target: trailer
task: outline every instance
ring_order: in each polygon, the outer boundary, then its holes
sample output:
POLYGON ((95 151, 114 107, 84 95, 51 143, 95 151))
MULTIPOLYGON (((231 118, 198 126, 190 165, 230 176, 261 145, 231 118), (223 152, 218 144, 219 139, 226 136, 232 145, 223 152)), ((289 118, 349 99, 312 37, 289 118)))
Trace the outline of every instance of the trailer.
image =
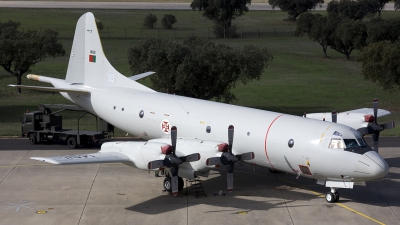
POLYGON ((74 149, 80 146, 97 144, 101 139, 110 138, 112 133, 114 133, 114 126, 101 119, 82 108, 76 105, 64 104, 39 104, 39 111, 29 112, 24 113, 22 119, 21 132, 22 130, 22 136, 26 136, 29 140, 31 144, 46 143, 50 144, 55 140, 65 141, 70 148, 74 149), (62 122, 62 116, 57 114, 64 111, 82 111, 83 113, 77 120, 77 130, 67 129, 63 129, 62 122), (96 131, 79 130, 79 120, 87 114, 90 114, 96 117, 96 131), (56 109, 58 110, 52 113, 52 109, 56 109), (100 124, 100 130, 99 127, 99 122, 100 124))

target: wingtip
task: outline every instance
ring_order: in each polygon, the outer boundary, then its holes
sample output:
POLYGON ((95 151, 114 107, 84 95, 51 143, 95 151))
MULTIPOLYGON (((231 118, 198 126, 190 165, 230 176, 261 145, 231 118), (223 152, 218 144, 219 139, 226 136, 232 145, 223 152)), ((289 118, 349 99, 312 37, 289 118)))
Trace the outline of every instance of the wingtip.
POLYGON ((30 157, 30 159, 40 161, 49 163, 54 164, 58 164, 56 165, 60 164, 59 162, 52 160, 48 158, 40 157, 30 157))

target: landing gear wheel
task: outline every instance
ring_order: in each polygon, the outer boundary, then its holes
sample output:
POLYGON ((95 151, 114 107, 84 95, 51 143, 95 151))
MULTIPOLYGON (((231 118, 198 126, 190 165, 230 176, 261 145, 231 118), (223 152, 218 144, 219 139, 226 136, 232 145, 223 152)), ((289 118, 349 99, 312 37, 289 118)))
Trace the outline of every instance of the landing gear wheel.
POLYGON ((328 192, 327 194, 326 192, 325 198, 327 202, 331 203, 335 202, 336 198, 336 195, 334 193, 330 192, 328 192))
POLYGON ((34 133, 31 133, 29 136, 29 142, 33 145, 37 143, 36 136, 34 133))
POLYGON ((178 177, 178 191, 182 191, 184 186, 184 182, 182 177, 178 177))
POLYGON ((77 146, 77 142, 75 137, 72 136, 67 139, 67 144, 71 149, 75 149, 77 146))
POLYGON ((333 202, 338 202, 340 198, 340 196, 338 192, 336 192, 334 193, 335 197, 335 201, 333 202))
POLYGON ((164 190, 168 192, 172 192, 172 186, 171 179, 170 177, 166 177, 164 180, 163 186, 164 184, 164 190))

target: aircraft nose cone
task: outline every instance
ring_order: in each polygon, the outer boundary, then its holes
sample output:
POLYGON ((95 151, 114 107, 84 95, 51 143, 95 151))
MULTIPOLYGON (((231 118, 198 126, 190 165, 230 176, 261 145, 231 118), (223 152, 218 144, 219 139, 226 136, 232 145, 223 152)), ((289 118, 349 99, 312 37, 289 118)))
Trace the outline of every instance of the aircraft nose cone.
POLYGON ((370 177, 372 180, 384 178, 388 173, 389 171, 389 167, 387 163, 377 152, 373 151, 369 151, 364 154, 365 157, 363 158, 368 160, 370 177))

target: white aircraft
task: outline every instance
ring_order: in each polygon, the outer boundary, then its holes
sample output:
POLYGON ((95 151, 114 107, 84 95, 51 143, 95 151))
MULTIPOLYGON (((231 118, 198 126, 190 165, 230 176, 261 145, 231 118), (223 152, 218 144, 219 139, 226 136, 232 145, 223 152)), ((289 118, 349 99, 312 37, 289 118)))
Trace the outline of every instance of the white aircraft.
POLYGON ((394 120, 383 124, 378 124, 377 119, 384 116, 390 115, 389 111, 381 109, 378 109, 378 100, 376 97, 373 101, 373 108, 364 108, 338 113, 336 111, 321 113, 314 113, 308 114, 304 113, 303 117, 315 119, 337 123, 343 124, 348 126, 359 131, 362 135, 371 134, 373 138, 374 142, 374 150, 378 153, 378 149, 380 132, 387 129, 393 129, 395 126, 394 120))
POLYGON ((8 86, 55 92, 59 92, 66 98, 85 109, 133 135, 140 135, 148 141, 128 142, 114 142, 104 143, 98 153, 55 157, 31 157, 33 159, 55 164, 99 163, 120 162, 143 170, 154 171, 164 170, 166 177, 164 181, 164 188, 175 196, 183 187, 183 178, 193 179, 197 176, 208 176, 211 169, 218 165, 226 165, 228 190, 233 191, 233 173, 236 162, 240 161, 309 178, 316 179, 318 184, 331 188, 326 195, 327 202, 335 202, 339 200, 338 188, 353 188, 354 183, 381 179, 388 174, 389 167, 385 160, 365 143, 361 134, 354 129, 344 125, 278 113, 190 98, 157 92, 136 82, 138 78, 148 75, 151 72, 128 78, 116 71, 104 55, 93 14, 87 12, 78 20, 67 72, 65 80, 36 75, 28 75, 29 79, 52 84, 55 87, 45 87, 14 85, 8 86))

